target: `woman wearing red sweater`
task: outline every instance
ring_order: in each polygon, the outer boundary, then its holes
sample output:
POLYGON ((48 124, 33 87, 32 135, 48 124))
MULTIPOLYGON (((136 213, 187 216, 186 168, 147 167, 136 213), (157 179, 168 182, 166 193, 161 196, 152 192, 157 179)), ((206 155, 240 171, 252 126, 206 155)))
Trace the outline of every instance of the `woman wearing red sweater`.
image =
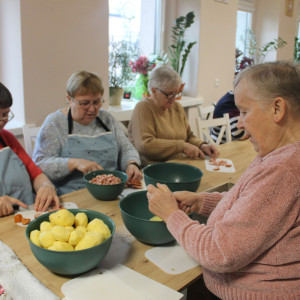
POLYGON ((300 162, 300 68, 292 63, 279 61, 249 67, 239 74, 234 83, 235 102, 240 111, 239 128, 245 130, 258 155, 232 189, 226 193, 201 193, 179 192, 172 194, 165 185, 158 185, 160 191, 149 185, 148 189, 149 209, 165 221, 169 230, 190 256, 197 260, 202 267, 206 285, 216 299, 231 300, 295 300, 300 299, 300 162), (209 217, 207 225, 192 221, 184 212, 195 211, 209 217))
POLYGON ((14 135, 4 129, 5 126, 14 116, 10 109, 12 105, 12 97, 8 89, 0 82, 0 217, 10 214, 13 210, 13 204, 19 205, 25 208, 29 205, 35 203, 34 208, 38 211, 45 211, 53 200, 56 204, 57 209, 59 205, 59 200, 57 196, 55 188, 48 178, 34 163, 22 147, 14 136, 14 135), (34 201, 33 191, 37 193, 34 201))

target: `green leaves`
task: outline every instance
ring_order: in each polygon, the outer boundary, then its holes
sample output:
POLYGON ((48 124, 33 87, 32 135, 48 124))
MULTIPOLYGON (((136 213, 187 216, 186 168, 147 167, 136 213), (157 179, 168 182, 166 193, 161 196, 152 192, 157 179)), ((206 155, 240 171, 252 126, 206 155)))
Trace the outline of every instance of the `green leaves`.
POLYGON ((298 38, 299 37, 295 37, 295 41, 294 56, 294 61, 298 63, 300 63, 300 42, 298 38))

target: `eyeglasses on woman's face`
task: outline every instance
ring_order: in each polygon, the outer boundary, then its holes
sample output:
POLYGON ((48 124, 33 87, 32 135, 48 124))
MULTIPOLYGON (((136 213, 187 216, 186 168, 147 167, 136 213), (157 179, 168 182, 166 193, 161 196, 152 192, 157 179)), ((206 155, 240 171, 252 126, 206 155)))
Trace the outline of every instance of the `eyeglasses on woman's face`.
POLYGON ((158 88, 156 89, 158 90, 167 97, 168 100, 170 100, 174 98, 174 97, 177 98, 181 96, 181 92, 177 93, 166 93, 158 88))
POLYGON ((96 108, 100 107, 104 102, 105 104, 105 100, 101 97, 102 98, 99 98, 93 101, 83 100, 84 101, 79 101, 74 98, 70 98, 74 101, 83 109, 86 110, 90 108, 92 104, 95 108, 96 108))
POLYGON ((0 118, 0 122, 2 122, 6 123, 10 121, 14 118, 14 113, 13 115, 12 111, 6 111, 8 112, 4 112, 2 115, 2 118, 0 118))

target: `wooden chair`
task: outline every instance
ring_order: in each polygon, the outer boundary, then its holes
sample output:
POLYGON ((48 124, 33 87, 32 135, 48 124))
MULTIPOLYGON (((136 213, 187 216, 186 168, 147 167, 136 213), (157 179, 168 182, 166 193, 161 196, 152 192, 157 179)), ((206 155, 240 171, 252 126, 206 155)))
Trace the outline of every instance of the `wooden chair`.
POLYGON ((36 138, 41 127, 35 127, 35 125, 23 125, 23 134, 25 146, 25 149, 27 153, 30 157, 32 157, 34 146, 36 139, 36 138))
POLYGON ((203 105, 199 105, 198 108, 199 115, 202 121, 203 120, 213 119, 213 115, 215 108, 216 104, 217 103, 213 102, 212 105, 204 107, 201 106, 203 105))
POLYGON ((231 137, 231 132, 229 114, 227 113, 225 114, 224 114, 223 118, 218 118, 214 119, 202 120, 200 116, 196 119, 198 131, 198 135, 201 140, 204 140, 214 145, 219 145, 221 141, 225 131, 226 129, 226 142, 230 142, 232 140, 231 137), (218 138, 216 142, 211 137, 209 128, 211 127, 215 127, 217 126, 221 126, 221 129, 218 138))

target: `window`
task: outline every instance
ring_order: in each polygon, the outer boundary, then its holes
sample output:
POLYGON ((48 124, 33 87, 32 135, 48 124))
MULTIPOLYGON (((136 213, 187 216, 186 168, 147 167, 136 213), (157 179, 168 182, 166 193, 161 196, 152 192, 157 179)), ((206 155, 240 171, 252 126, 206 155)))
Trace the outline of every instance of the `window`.
POLYGON ((156 28, 162 28, 157 24, 160 20, 156 16, 157 7, 161 6, 161 0, 132 0, 128 1, 124 0, 109 0, 109 41, 111 42, 126 41, 135 44, 141 51, 141 53, 148 56, 156 51, 159 32, 156 32, 156 28))
POLYGON ((237 21, 236 40, 236 48, 238 48, 243 54, 243 56, 248 56, 248 55, 245 43, 242 41, 241 37, 242 35, 245 39, 247 36, 247 30, 251 30, 252 20, 252 13, 250 12, 238 10, 237 15, 237 21))

